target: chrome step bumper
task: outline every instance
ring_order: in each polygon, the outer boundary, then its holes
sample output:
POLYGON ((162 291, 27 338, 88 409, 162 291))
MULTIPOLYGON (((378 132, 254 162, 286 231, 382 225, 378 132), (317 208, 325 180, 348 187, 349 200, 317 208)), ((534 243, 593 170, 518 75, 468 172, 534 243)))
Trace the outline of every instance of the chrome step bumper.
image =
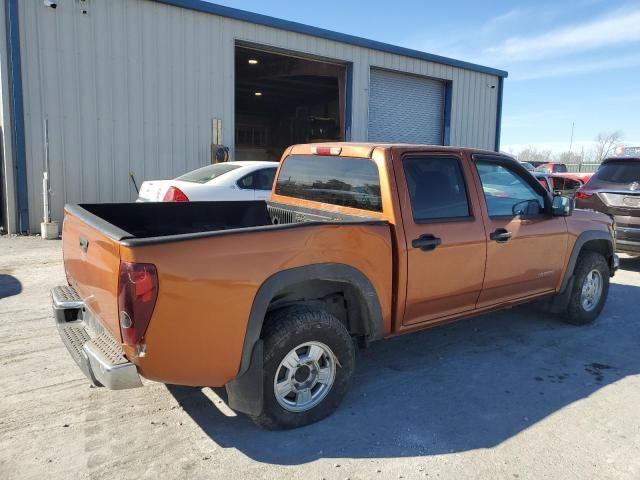
POLYGON ((51 291, 52 305, 57 322, 65 322, 71 318, 68 315, 82 309, 84 307, 84 303, 73 287, 67 285, 63 285, 55 287, 51 291))
POLYGON ((81 370, 93 385, 106 387, 115 390, 141 387, 142 383, 135 365, 126 358, 120 345, 105 331, 98 335, 91 335, 83 318, 88 312, 76 291, 71 286, 58 286, 51 291, 52 302, 58 330, 64 344, 72 357, 81 370))

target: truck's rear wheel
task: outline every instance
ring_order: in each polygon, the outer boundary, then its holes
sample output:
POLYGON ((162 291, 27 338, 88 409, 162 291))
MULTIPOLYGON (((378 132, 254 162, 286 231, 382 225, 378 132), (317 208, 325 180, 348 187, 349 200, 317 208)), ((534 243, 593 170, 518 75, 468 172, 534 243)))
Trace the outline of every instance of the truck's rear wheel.
POLYGON ((264 401, 263 412, 253 420, 260 425, 268 429, 295 428, 321 420, 335 411, 349 387, 355 363, 355 354, 352 339, 344 326, 337 318, 323 310, 302 306, 294 306, 277 311, 266 320, 262 336, 264 343, 263 383, 264 401))
POLYGON ((574 274, 574 282, 567 310, 564 315, 564 320, 569 323, 577 325, 584 325, 593 322, 600 313, 608 296, 610 272, 606 259, 599 253, 591 251, 581 252, 574 274))

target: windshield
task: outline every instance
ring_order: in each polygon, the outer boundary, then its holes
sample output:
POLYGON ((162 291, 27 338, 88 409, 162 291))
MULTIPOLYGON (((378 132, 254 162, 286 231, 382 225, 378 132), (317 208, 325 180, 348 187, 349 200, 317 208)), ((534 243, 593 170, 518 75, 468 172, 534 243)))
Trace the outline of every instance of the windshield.
POLYGON ((336 205, 380 212, 382 208, 379 176, 377 166, 370 159, 343 157, 325 157, 306 155, 293 155, 286 158, 281 168, 277 181, 275 192, 281 195, 336 205))
POLYGON ((610 163, 603 164, 593 175, 592 180, 606 182, 624 184, 629 184, 635 182, 640 182, 640 162, 615 161, 610 163))
POLYGON ((204 167, 194 170, 176 178, 178 180, 204 184, 231 171, 242 167, 239 165, 235 165, 231 163, 219 163, 221 164, 208 165, 204 167))

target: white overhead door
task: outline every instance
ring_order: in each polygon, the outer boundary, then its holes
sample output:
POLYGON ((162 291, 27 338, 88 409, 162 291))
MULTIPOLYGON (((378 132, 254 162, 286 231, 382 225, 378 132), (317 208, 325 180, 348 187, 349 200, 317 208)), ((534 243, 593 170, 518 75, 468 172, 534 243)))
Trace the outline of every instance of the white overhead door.
POLYGON ((370 72, 369 101, 368 136, 369 141, 381 142, 429 144, 439 145, 443 143, 443 126, 445 86, 443 82, 423 77, 398 73, 380 69, 372 68, 370 72))

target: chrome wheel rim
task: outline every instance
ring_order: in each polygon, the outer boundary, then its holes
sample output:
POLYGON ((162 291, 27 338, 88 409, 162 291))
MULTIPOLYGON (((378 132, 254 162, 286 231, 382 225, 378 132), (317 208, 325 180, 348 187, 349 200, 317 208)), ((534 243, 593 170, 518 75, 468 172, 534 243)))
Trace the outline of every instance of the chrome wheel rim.
POLYGON ((603 285, 603 280, 600 271, 594 269, 587 274, 584 280, 581 292, 581 305, 585 311, 592 311, 598 304, 602 293, 603 285))
POLYGON ((284 409, 293 412, 302 412, 307 411, 315 407, 327 396, 334 382, 336 373, 336 359, 331 349, 323 343, 313 341, 301 344, 290 351, 284 358, 277 369, 274 380, 274 392, 277 401, 284 409))

